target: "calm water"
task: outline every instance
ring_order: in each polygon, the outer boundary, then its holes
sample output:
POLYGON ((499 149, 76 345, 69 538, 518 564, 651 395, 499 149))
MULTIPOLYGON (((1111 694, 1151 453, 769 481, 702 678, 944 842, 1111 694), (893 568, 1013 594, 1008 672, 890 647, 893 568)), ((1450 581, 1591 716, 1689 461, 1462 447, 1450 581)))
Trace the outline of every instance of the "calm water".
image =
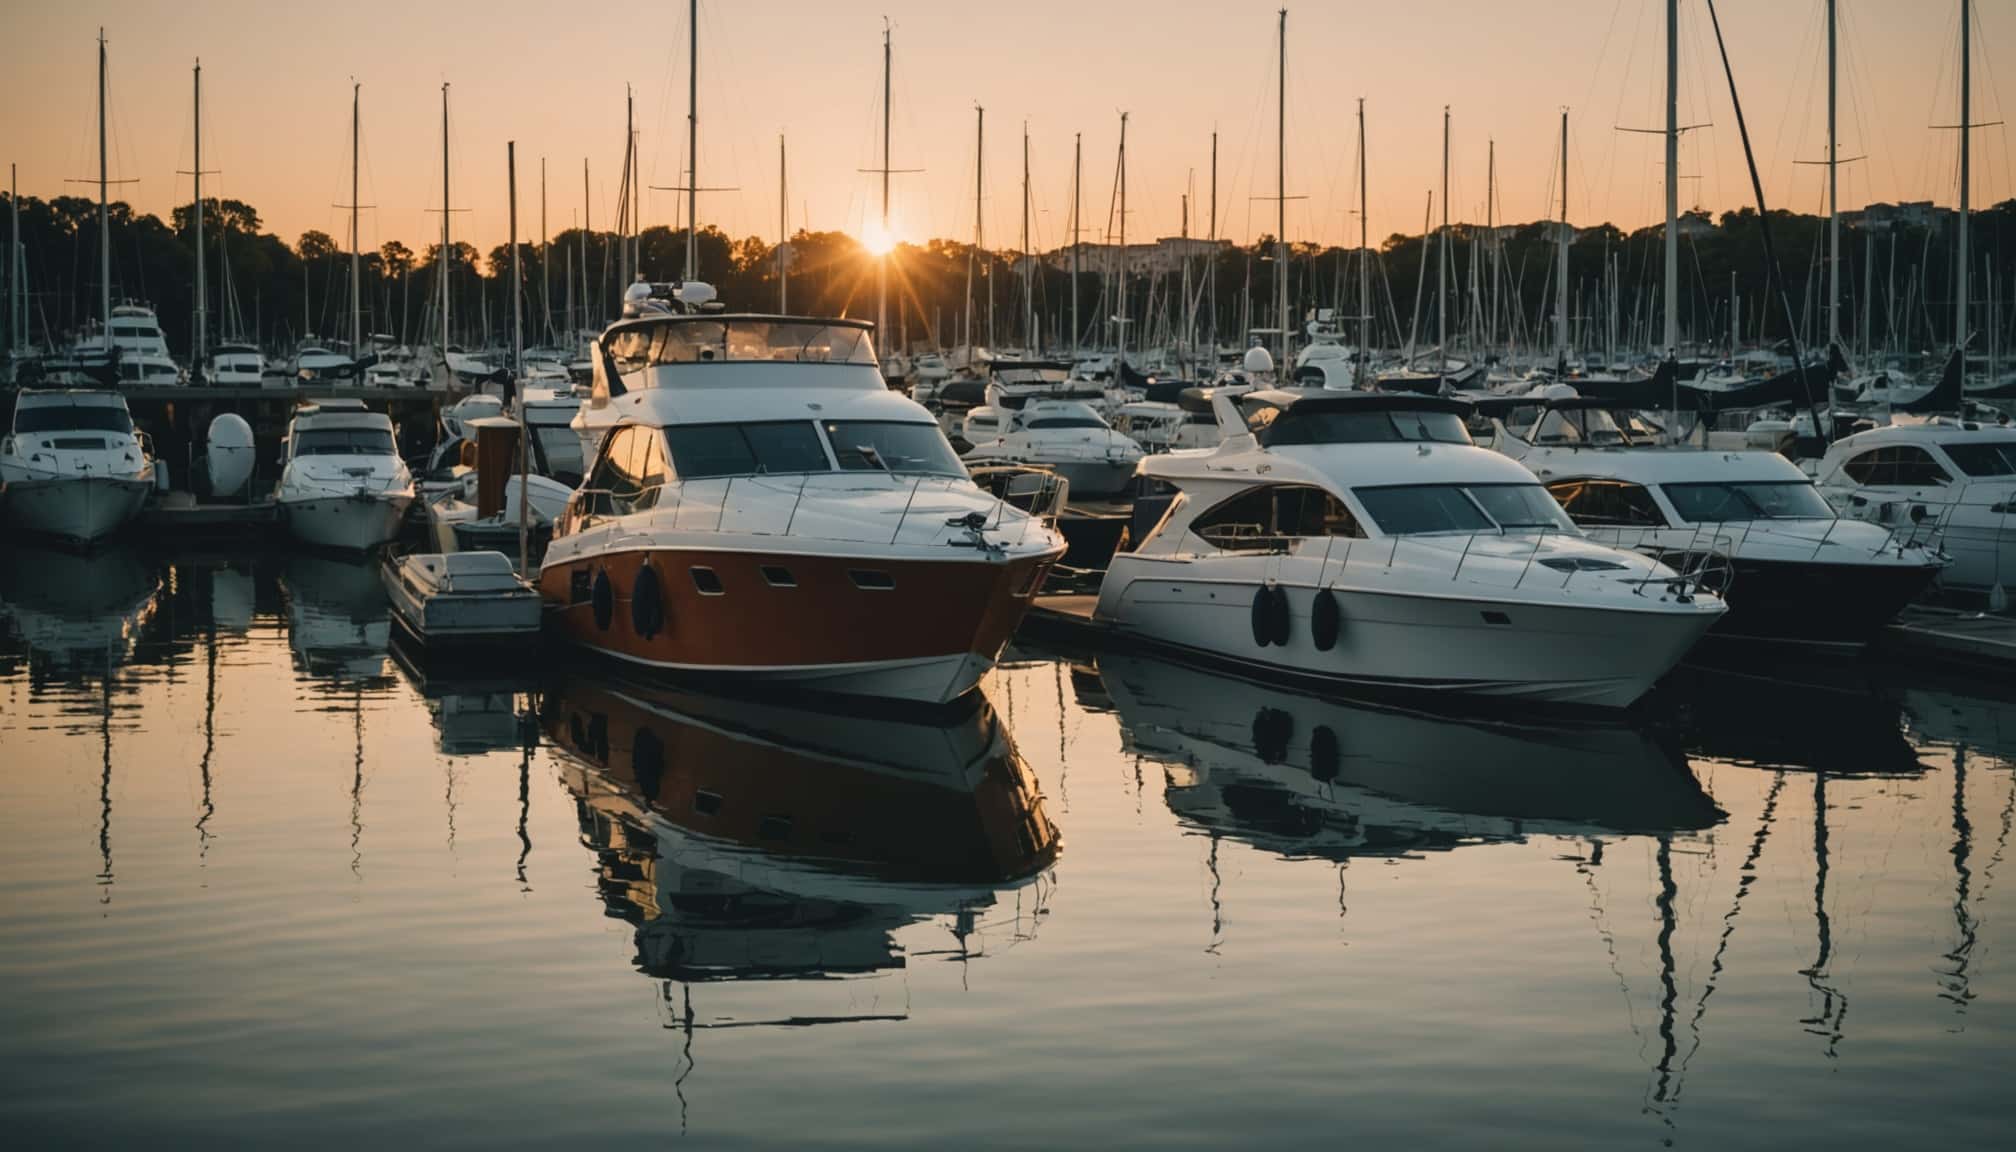
POLYGON ((1790 683, 1699 673, 1679 677, 1649 727, 1511 728, 1313 699, 1143 659, 1018 652, 970 713, 928 723, 706 698, 565 671, 542 683, 421 680, 387 656, 388 622, 372 571, 323 559, 149 561, 119 552, 85 561, 17 549, 0 555, 0 1109, 13 1147, 84 1143, 498 1146, 643 1140, 654 1146, 1120 1146, 1322 1144, 2000 1146, 2016 1113, 2016 876, 2003 876, 2016 794, 2016 705, 1970 687, 1836 665, 1790 683))

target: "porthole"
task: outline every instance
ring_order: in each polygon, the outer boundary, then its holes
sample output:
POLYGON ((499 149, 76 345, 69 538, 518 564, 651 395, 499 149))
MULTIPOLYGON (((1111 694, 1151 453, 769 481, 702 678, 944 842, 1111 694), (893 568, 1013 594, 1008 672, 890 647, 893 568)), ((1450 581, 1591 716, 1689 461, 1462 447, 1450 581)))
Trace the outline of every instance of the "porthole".
POLYGON ((701 566, 692 566, 689 570, 691 578, 696 588, 702 595, 717 596, 725 594, 725 590, 717 574, 712 568, 701 566))
POLYGON ((785 588, 793 588, 797 586, 794 576, 788 568, 772 565, 764 565, 759 569, 767 583, 772 587, 785 588))
POLYGON ((877 570, 850 570, 849 575, 856 587, 865 590, 893 590, 896 583, 890 574, 877 570))

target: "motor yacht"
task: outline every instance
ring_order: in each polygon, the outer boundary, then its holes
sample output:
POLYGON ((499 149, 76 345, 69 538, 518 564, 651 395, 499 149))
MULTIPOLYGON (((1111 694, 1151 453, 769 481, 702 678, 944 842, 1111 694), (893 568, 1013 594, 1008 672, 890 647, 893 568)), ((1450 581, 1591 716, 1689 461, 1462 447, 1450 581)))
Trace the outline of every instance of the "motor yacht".
POLYGON ((1920 542, 1951 558, 1940 577, 1942 586, 1993 593, 2016 581, 2016 426, 1939 417, 1907 423, 1895 423, 1848 436, 1832 444, 1816 469, 1820 491, 1841 515, 1920 542))
POLYGON ((357 368, 352 356, 308 342, 298 349, 290 364, 290 373, 299 383, 335 383, 356 382, 357 368))
POLYGON ((1711 450, 1674 445, 1654 417, 1590 397, 1550 396, 1518 406, 1518 398, 1492 402, 1503 418, 1493 417, 1493 445, 1531 468, 1588 537, 1690 568, 1717 566, 1730 610, 1717 635, 1852 648, 1864 646, 1938 576, 1945 559, 1908 534, 1838 516, 1800 468, 1774 452, 1711 450))
POLYGON ((1722 600, 1662 563, 1585 539, 1523 465, 1471 443, 1462 401, 1399 393, 1306 393, 1247 426, 1227 388, 1211 396, 1226 438, 1211 452, 1157 454, 1141 461, 1142 476, 1178 490, 1162 518, 1134 549, 1112 557, 1094 615, 1128 638, 1244 669, 1334 684, 1617 708, 1632 704, 1724 614, 1722 600))
POLYGON ((1072 495, 1085 500, 1117 497, 1131 482, 1143 448, 1132 439, 1110 427, 1090 404, 1074 400, 1035 399, 1007 412, 1007 421, 992 439, 976 440, 962 458, 971 467, 1007 464, 1036 465, 1061 475, 1070 483, 1072 495))
POLYGON ((46 376, 56 383, 80 386, 173 386, 183 382, 182 370, 171 357, 155 313, 149 307, 131 302, 113 306, 108 323, 89 327, 79 335, 66 355, 49 362, 46 376))
POLYGON ((72 390, 26 390, 16 395, 11 431, 0 443, 0 494, 10 520, 25 530, 86 544, 110 535, 137 515, 156 485, 155 462, 144 435, 136 432, 124 396, 114 391, 72 390))
POLYGON ((287 432, 283 471, 274 496, 292 537, 309 545, 353 551, 367 551, 395 538, 415 494, 412 476, 396 451, 392 423, 386 415, 367 411, 359 400, 337 399, 306 404, 296 410, 287 432))
POLYGON ((266 366, 263 356, 255 345, 239 343, 228 343, 217 346, 209 353, 204 369, 204 383, 217 386, 263 387, 266 366))
POLYGON ((1051 526, 977 489, 938 426, 921 406, 883 386, 869 325, 848 320, 729 314, 702 310, 713 289, 690 281, 679 289, 680 313, 638 283, 626 293, 625 314, 601 339, 595 381, 582 423, 610 427, 584 483, 555 529, 540 575, 540 590, 570 641, 634 665, 734 682, 780 683, 817 691, 937 703, 960 697, 990 668, 1064 544, 1051 526))

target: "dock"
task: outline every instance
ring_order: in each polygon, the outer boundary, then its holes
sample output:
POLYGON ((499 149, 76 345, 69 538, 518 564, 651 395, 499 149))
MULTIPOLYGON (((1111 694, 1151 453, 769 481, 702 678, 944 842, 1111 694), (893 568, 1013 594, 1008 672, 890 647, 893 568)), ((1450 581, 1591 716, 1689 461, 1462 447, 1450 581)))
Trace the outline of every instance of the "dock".
POLYGON ((1925 606, 1912 606, 1882 632, 1874 647, 1877 652, 1898 658, 2016 671, 2016 617, 1925 606))
POLYGON ((247 502, 201 502, 190 492, 174 491, 149 504, 139 517, 138 527, 143 533, 173 539, 203 538, 208 539, 229 538, 252 542, 262 539, 277 524, 277 505, 270 499, 247 502))

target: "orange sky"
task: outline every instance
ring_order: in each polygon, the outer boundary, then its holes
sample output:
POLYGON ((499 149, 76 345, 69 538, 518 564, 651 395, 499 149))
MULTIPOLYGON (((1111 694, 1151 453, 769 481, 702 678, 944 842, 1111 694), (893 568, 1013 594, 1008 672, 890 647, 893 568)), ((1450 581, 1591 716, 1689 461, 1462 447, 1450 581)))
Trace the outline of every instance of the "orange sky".
MULTIPOLYGON (((456 233, 487 248, 505 238, 505 140, 519 141, 521 229, 537 233, 539 158, 549 160, 548 224, 557 232, 579 219, 585 156, 596 225, 612 221, 626 81, 635 86, 646 184, 677 185, 685 158, 686 6, 674 0, 638 5, 363 0, 312 6, 245 0, 11 0, 0 12, 0 162, 17 162, 24 194, 90 193, 64 180, 95 175, 93 39, 101 22, 110 41, 114 177, 139 180, 114 193, 160 215, 190 195, 190 65, 204 59, 206 191, 250 201, 285 238, 314 227, 344 237, 349 189, 350 78, 364 85, 363 241, 421 243, 438 234, 440 84, 452 82, 456 233)), ((1206 231, 1211 131, 1220 131, 1220 232, 1239 240, 1272 228, 1275 156, 1275 3, 1250 0, 877 0, 711 0, 700 5, 701 181, 735 190, 702 195, 701 218, 736 235, 777 231, 777 134, 790 138, 790 227, 861 229, 875 216, 879 152, 881 16, 895 26, 894 166, 925 171, 894 177, 895 229, 900 237, 971 236, 974 104, 987 107, 987 240, 1013 247, 1020 227, 1020 130, 1030 128, 1037 243, 1048 248, 1068 238, 1072 133, 1084 133, 1086 238, 1099 239, 1108 216, 1119 111, 1129 111, 1129 237, 1175 234, 1186 187, 1194 191, 1192 233, 1206 231)), ((1524 221, 1551 211, 1559 108, 1571 111, 1570 214, 1578 222, 1650 223, 1661 213, 1659 139, 1615 130, 1660 123, 1664 7, 1660 0, 1336 0, 1289 6, 1287 183, 1291 240, 1355 241, 1355 98, 1368 99, 1372 238, 1420 229, 1425 194, 1438 183, 1441 106, 1453 107, 1452 219, 1483 219, 1487 138, 1497 139, 1500 216, 1524 221)), ((1957 119, 1957 0, 1843 0, 1842 145, 1842 201, 1956 198, 1955 134, 1927 127, 1957 119)), ((1825 154, 1823 0, 1727 0, 1721 12, 1773 207, 1820 210, 1822 169, 1793 165, 1825 154)), ((1703 0, 1682 0, 1682 123, 1712 123, 1683 143, 1682 204, 1724 209, 1751 199, 1703 0)), ((2016 44, 2016 2, 1977 3, 1975 119, 2002 120, 1998 67, 2016 44)), ((1976 134, 1974 203, 2012 196, 2007 126, 1976 134)), ((648 192, 645 223, 673 223, 674 194, 648 192)))

